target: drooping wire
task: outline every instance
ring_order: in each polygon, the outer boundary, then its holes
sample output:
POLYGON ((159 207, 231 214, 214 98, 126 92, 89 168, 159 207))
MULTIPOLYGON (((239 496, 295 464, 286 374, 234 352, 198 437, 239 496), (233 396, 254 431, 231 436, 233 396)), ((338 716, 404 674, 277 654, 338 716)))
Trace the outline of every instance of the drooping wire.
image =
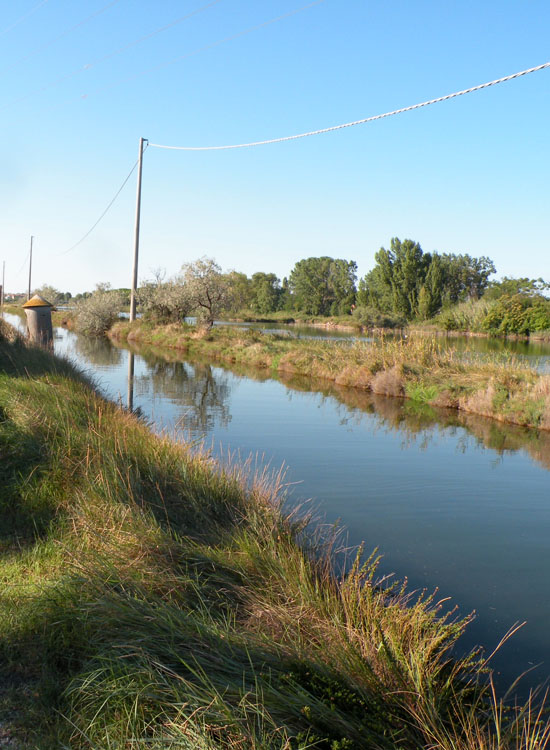
POLYGON ((34 6, 26 13, 0 32, 0 36, 3 36, 18 26, 30 17, 45 4, 49 0, 42 0, 34 6))
POLYGON ((67 29, 43 44, 33 49, 29 53, 18 59, 0 71, 1 75, 11 70, 18 65, 34 57, 74 31, 108 10, 122 0, 112 0, 93 13, 67 29))
POLYGON ((13 101, 9 104, 3 106, 1 109, 6 109, 22 102, 36 95, 44 92, 78 75, 88 71, 99 64, 113 58, 163 32, 164 32, 206 10, 223 1, 221 0, 212 0, 212 1, 184 15, 153 31, 126 44, 121 47, 67 73, 55 80, 13 101))
POLYGON ((366 123, 411 111, 477 91, 527 75, 550 67, 550 62, 545 63, 498 79, 497 79, 443 96, 381 114, 325 128, 293 135, 266 140, 228 145, 208 146, 176 146, 152 143, 148 145, 157 148, 190 151, 203 151, 235 149, 266 145, 299 139, 322 134, 366 123))
POLYGON ((24 260, 16 274, 14 278, 17 279, 25 266, 30 256, 30 250, 29 250, 26 255, 24 260))
POLYGON ((223 38, 187 53, 149 68, 144 69, 127 78, 121 79, 113 83, 94 90, 88 94, 84 94, 80 97, 85 99, 92 95, 114 88, 122 84, 136 79, 144 75, 181 62, 200 53, 224 44, 283 20, 325 2, 327 0, 316 0, 300 7, 234 34, 223 38))
MULTIPOLYGON (((79 240, 66 250, 58 254, 60 256, 66 255, 77 247, 91 234, 111 208, 134 172, 139 162, 139 158, 133 166, 114 196, 96 221, 91 227, 79 240)), ((148 143, 145 143, 143 150, 144 154, 148 146, 148 143)))

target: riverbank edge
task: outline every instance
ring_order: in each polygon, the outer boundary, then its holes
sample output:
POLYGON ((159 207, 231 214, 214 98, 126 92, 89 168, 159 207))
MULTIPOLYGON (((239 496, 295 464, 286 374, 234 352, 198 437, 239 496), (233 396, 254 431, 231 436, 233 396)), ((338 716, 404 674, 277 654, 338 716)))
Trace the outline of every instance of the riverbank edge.
POLYGON ((202 748, 336 748, 356 750, 369 746, 410 749, 436 741, 478 750, 480 741, 505 734, 514 748, 517 737, 545 739, 549 729, 531 709, 503 711, 499 701, 489 712, 490 692, 479 687, 486 663, 472 657, 451 661, 449 654, 468 621, 451 622, 433 597, 407 595, 403 587, 388 590, 376 584, 376 559, 362 563, 359 556, 343 578, 334 571, 334 537, 306 531, 305 520, 281 512, 279 479, 260 474, 253 481, 246 466, 225 470, 209 457, 156 435, 134 416, 102 398, 67 362, 23 345, 16 335, 5 336, 0 324, 0 435, 4 449, 3 527, 0 575, 5 585, 0 634, 0 704, 4 718, 0 730, 4 747, 31 748, 175 745, 202 748))
POLYGON ((214 361, 241 363, 278 372, 320 378, 343 386, 370 391, 378 395, 413 399, 432 406, 449 408, 521 426, 550 431, 550 377, 539 374, 531 368, 511 359, 460 361, 450 350, 443 350, 438 346, 436 337, 410 337, 400 340, 381 339, 374 342, 359 342, 343 345, 332 342, 316 342, 304 339, 289 341, 287 337, 261 333, 257 331, 216 328, 205 334, 190 328, 174 324, 155 326, 142 321, 116 323, 108 333, 109 338, 122 341, 150 344, 209 357, 214 361))

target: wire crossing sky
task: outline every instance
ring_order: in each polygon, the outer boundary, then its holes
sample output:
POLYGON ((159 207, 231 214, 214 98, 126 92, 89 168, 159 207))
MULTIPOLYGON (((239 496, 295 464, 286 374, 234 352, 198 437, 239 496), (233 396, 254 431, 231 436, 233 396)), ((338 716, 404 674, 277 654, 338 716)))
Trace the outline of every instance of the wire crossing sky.
POLYGON ((427 106, 449 100, 453 98, 485 89, 495 85, 513 80, 528 74, 536 72, 550 67, 550 61, 543 64, 485 83, 436 98, 388 112, 325 128, 298 134, 276 138, 269 140, 259 141, 229 145, 211 146, 178 146, 149 143, 150 146, 163 149, 194 151, 206 151, 245 148, 279 143, 332 132, 346 128, 364 124, 407 112, 427 106))
POLYGON ((296 260, 318 254, 357 260, 361 277, 374 265, 374 254, 394 236, 418 240, 425 251, 461 252, 492 257, 499 275, 548 277, 549 214, 547 204, 549 76, 527 75, 550 65, 528 66, 546 57, 550 7, 541 0, 476 4, 368 0, 324 0, 300 5, 296 0, 203 0, 166 0, 161 4, 123 0, 55 0, 13 3, 1 0, 0 59, 3 143, 0 164, 3 253, 7 292, 26 287, 25 257, 33 234, 33 282, 75 292, 92 289, 97 282, 129 286, 136 191, 123 187, 112 197, 134 160, 140 136, 147 136, 158 146, 185 147, 184 159, 150 149, 144 162, 140 267, 144 279, 160 268, 175 274, 183 263, 204 255, 214 257, 224 269, 288 275, 296 260), (258 149, 243 146, 284 141, 286 148, 258 149), (305 138, 338 129, 338 138, 305 138), (513 85, 495 86, 520 76, 513 85), (446 100, 445 108, 426 106, 446 100), (463 89, 465 83, 490 82, 463 89))

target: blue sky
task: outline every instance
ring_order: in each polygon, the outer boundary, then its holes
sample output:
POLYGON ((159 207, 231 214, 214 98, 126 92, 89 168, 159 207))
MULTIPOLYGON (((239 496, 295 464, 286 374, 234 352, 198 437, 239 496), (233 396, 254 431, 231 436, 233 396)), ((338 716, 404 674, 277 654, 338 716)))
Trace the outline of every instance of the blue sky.
MULTIPOLYGON (((140 135, 157 144, 213 145, 261 140, 317 129, 385 112, 488 81, 549 61, 550 2, 539 0, 472 2, 325 0, 257 29, 259 25, 307 5, 307 0, 156 0, 1 0, 0 31, 0 197, 3 210, 0 260, 6 260, 6 290, 26 289, 29 239, 34 234, 33 288, 46 283, 76 293, 109 281, 114 287, 130 285, 135 199, 134 175, 96 230, 71 252, 65 252, 87 232, 113 197, 136 160, 140 135), (138 42, 167 24, 170 28, 138 42)), ((149 148, 144 157, 140 280, 162 267, 169 274, 204 254, 215 258, 224 270, 269 271, 286 276, 298 259, 318 254, 357 260, 361 276, 373 266, 375 252, 393 236, 418 240, 425 250, 490 256, 500 275, 549 277, 549 161, 550 69, 499 86, 388 119, 298 141, 236 151, 184 152, 149 148)))

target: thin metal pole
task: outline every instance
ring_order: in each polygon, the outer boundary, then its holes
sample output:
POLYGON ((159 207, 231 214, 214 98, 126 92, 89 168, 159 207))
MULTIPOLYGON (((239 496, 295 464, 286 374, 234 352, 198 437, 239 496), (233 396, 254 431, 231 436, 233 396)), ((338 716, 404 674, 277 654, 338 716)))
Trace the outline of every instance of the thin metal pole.
POLYGON ((130 306, 130 321, 134 321, 136 317, 136 295, 138 275, 138 264, 139 246, 140 224, 141 196, 142 174, 142 167, 144 143, 149 141, 142 137, 139 143, 139 154, 138 163, 137 186, 136 210, 135 225, 134 254, 130 306))
POLYGON ((2 312, 2 316, 3 314, 4 303, 5 295, 5 261, 3 261, 2 279, 1 296, 0 301, 0 305, 2 312))
POLYGON ((28 291, 27 302, 30 298, 31 294, 31 285, 32 263, 32 259, 33 241, 34 237, 32 236, 31 235, 30 241, 30 245, 29 268, 28 291))

